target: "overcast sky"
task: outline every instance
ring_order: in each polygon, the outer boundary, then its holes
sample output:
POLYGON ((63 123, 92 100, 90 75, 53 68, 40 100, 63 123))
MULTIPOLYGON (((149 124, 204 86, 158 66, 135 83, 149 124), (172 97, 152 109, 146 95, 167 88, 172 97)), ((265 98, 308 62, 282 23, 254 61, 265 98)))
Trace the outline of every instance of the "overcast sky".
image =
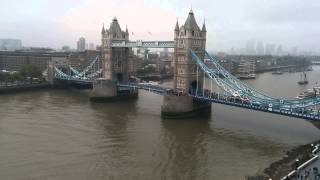
POLYGON ((123 30, 127 24, 130 34, 135 33, 129 38, 134 39, 157 40, 173 40, 173 31, 177 18, 180 24, 184 23, 191 6, 200 27, 205 19, 207 27, 207 49, 217 51, 221 50, 226 51, 233 47, 238 48, 244 47, 247 40, 261 40, 267 43, 283 44, 284 49, 290 50, 295 46, 304 51, 320 51, 319 43, 320 37, 320 5, 319 0, 200 0, 184 1, 180 0, 0 0, 0 38, 20 38, 25 46, 42 46, 58 48, 64 45, 75 47, 77 39, 83 35, 88 42, 100 44, 100 33, 103 22, 107 28, 115 15, 118 19, 123 30))

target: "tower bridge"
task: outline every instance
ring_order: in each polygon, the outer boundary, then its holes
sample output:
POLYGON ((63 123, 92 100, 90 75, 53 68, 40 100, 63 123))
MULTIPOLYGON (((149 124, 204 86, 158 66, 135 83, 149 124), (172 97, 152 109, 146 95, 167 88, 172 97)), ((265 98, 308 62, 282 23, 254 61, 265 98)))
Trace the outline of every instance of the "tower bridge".
POLYGON ((137 98, 138 94, 138 89, 143 89, 158 94, 163 95, 162 116, 170 118, 180 118, 206 114, 211 113, 211 103, 217 103, 260 111, 312 120, 320 120, 320 113, 318 108, 320 104, 320 96, 307 99, 293 100, 281 98, 275 98, 261 92, 239 80, 221 66, 218 59, 206 52, 206 35, 207 33, 205 23, 200 30, 194 16, 194 12, 190 11, 184 24, 180 25, 177 21, 174 31, 174 41, 129 41, 129 29, 122 30, 116 18, 114 18, 108 30, 103 26, 101 34, 101 55, 96 58, 83 70, 79 71, 70 66, 65 70, 50 64, 48 72, 49 76, 52 81, 59 80, 81 84, 89 84, 94 86, 89 98, 93 101, 115 101, 123 99, 137 98), (169 88, 135 83, 129 81, 128 66, 128 62, 129 54, 132 48, 174 48, 174 80, 173 87, 169 88), (213 66, 208 67, 204 62, 204 59, 209 60, 213 66), (206 84, 205 78, 209 79, 209 84, 206 84))

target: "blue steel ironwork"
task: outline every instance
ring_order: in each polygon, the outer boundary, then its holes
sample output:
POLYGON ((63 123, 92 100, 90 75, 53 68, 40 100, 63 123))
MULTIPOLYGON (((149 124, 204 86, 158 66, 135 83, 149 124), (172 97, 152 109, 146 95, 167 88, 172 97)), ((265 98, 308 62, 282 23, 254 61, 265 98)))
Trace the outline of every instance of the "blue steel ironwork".
POLYGON ((80 84, 84 84, 93 83, 94 79, 98 78, 102 74, 103 70, 102 68, 99 68, 96 70, 96 65, 99 67, 99 65, 101 62, 100 58, 98 55, 94 60, 90 62, 90 63, 84 70, 80 72, 71 66, 69 65, 66 67, 69 71, 70 69, 70 74, 65 73, 60 69, 58 67, 54 66, 54 78, 57 79, 71 81, 76 82, 80 84))
POLYGON ((206 51, 206 56, 209 57, 210 62, 212 62, 217 68, 219 73, 222 74, 225 79, 239 88, 241 92, 244 92, 252 96, 260 97, 265 100, 270 100, 274 102, 272 103, 278 103, 284 105, 298 108, 299 107, 303 107, 314 106, 320 104, 320 97, 317 97, 305 99, 299 99, 301 100, 295 99, 277 99, 270 96, 266 95, 251 87, 250 87, 243 82, 239 80, 235 77, 233 76, 219 64, 219 61, 211 56, 206 51))
MULTIPOLYGON (((170 94, 171 95, 177 95, 191 96, 195 99, 208 102, 218 103, 245 108, 273 113, 282 115, 314 120, 320 120, 320 114, 319 110, 311 109, 319 105, 320 105, 320 97, 298 100, 278 99, 262 93, 254 88, 249 86, 232 75, 221 66, 218 59, 205 52, 205 58, 209 60, 215 67, 209 67, 190 49, 192 60, 196 62, 198 71, 203 71, 210 81, 211 91, 203 88, 201 91, 198 91, 194 94, 181 94, 169 88, 158 86, 134 83, 124 84, 117 84, 119 90, 124 89, 134 89, 132 90, 140 89, 145 90, 162 95, 170 94), (212 84, 214 83, 223 90, 223 94, 212 91, 212 84)), ((100 77, 103 71, 101 68, 96 69, 96 64, 101 63, 99 57, 96 57, 83 71, 79 71, 70 66, 67 66, 70 74, 64 72, 56 66, 54 68, 54 73, 55 79, 63 80, 80 84, 92 84, 95 79, 100 77)), ((154 47, 165 46, 160 43, 156 44, 154 40, 149 42, 140 42, 140 44, 133 44, 138 42, 133 42, 129 47, 154 47)), ((114 46, 117 47, 129 46, 128 44, 114 46)), ((166 41, 170 45, 170 41, 166 41)))
POLYGON ((253 96, 261 97, 262 98, 271 100, 275 100, 274 98, 264 94, 253 88, 247 85, 243 82, 241 81, 226 70, 220 65, 219 60, 213 58, 206 50, 205 53, 206 56, 215 67, 219 73, 231 83, 238 87, 240 89, 252 95, 253 96))
POLYGON ((118 47, 135 48, 174 48, 174 41, 113 41, 112 43, 112 47, 118 47))
MULTIPOLYGON (((210 68, 191 50, 190 51, 192 58, 196 63, 205 73, 211 81, 215 81, 217 85, 230 95, 226 97, 233 99, 235 104, 235 101, 239 101, 243 103, 237 103, 237 107, 245 102, 244 107, 248 107, 252 109, 260 109, 264 111, 268 110, 267 111, 284 115, 288 115, 298 117, 302 117, 308 119, 319 119, 319 111, 316 111, 309 107, 317 107, 320 103, 320 97, 316 97, 307 99, 296 100, 278 99, 265 95, 243 83, 238 80, 234 79, 234 76, 231 76, 223 67, 218 64, 219 62, 215 59, 210 56, 210 60, 216 67, 214 70, 210 68)), ((192 95, 193 97, 210 101, 214 101, 215 99, 211 97, 208 99, 203 93, 192 95)), ((206 53, 207 57, 210 54, 206 53)), ((227 100, 228 104, 230 104, 227 100)))
POLYGON ((89 71, 93 69, 95 64, 100 63, 99 60, 100 62, 100 58, 98 55, 82 72, 80 72, 75 69, 71 66, 70 65, 68 66, 73 73, 79 77, 86 77, 86 75, 89 71))

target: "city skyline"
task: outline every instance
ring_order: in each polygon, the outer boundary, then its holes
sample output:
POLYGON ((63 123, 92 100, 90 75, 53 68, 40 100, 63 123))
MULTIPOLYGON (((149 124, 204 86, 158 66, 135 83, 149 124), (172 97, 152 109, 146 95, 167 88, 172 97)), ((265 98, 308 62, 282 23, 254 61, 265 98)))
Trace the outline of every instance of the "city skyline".
POLYGON ((282 44, 283 49, 291 49, 296 47, 302 51, 311 51, 320 52, 317 43, 317 37, 320 37, 320 27, 317 21, 319 17, 316 12, 319 5, 313 0, 309 3, 305 3, 298 0, 290 1, 290 8, 287 8, 288 0, 282 2, 274 1, 264 1, 258 3, 252 0, 245 0, 238 2, 231 2, 237 6, 230 6, 231 1, 222 2, 214 1, 169 1, 147 0, 120 1, 103 1, 99 0, 83 1, 77 1, 73 0, 54 3, 47 0, 42 1, 36 0, 25 2, 14 0, 7 3, 6 7, 1 9, 4 16, 0 17, 0 26, 6 28, 1 28, 0 33, 0 38, 14 38, 21 39, 26 46, 39 46, 50 47, 58 49, 65 45, 75 48, 75 43, 79 37, 85 37, 88 41, 100 45, 100 34, 103 22, 107 28, 115 15, 119 19, 120 27, 125 28, 127 24, 130 34, 130 39, 134 40, 139 39, 147 40, 151 39, 168 40, 173 40, 173 31, 177 18, 181 23, 186 13, 192 7, 195 13, 195 17, 200 24, 205 21, 209 33, 207 45, 208 50, 221 51, 229 51, 232 47, 236 48, 240 48, 244 47, 248 39, 255 39, 263 41, 266 44, 282 44), (136 18, 136 22, 131 20, 136 18))

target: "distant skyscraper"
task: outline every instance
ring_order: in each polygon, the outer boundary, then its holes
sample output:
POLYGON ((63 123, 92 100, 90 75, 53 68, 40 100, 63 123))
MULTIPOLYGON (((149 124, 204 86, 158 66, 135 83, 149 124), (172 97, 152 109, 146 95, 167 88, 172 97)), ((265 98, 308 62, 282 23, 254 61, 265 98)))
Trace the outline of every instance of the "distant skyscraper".
POLYGON ((282 45, 279 45, 276 52, 276 55, 281 56, 283 53, 282 45))
POLYGON ((246 47, 246 53, 251 55, 254 54, 255 54, 255 41, 253 40, 249 40, 248 42, 247 40, 246 47))
POLYGON ((89 50, 95 50, 95 46, 94 43, 90 43, 89 46, 89 50))
POLYGON ((265 50, 265 54, 268 55, 274 55, 275 47, 275 45, 273 44, 266 44, 265 50))
POLYGON ((293 56, 297 56, 298 54, 298 47, 293 47, 292 50, 292 54, 293 56))
POLYGON ((85 39, 86 38, 83 37, 79 38, 79 39, 77 43, 77 51, 85 51, 86 47, 86 44, 85 39))
POLYGON ((264 46, 262 41, 258 41, 256 49, 256 53, 259 55, 263 55, 265 53, 264 50, 265 52, 264 46))
POLYGON ((18 39, 0 39, 0 50, 8 50, 10 51, 22 49, 22 41, 18 39))
POLYGON ((230 50, 230 52, 229 52, 231 55, 236 54, 234 47, 233 46, 230 50))

